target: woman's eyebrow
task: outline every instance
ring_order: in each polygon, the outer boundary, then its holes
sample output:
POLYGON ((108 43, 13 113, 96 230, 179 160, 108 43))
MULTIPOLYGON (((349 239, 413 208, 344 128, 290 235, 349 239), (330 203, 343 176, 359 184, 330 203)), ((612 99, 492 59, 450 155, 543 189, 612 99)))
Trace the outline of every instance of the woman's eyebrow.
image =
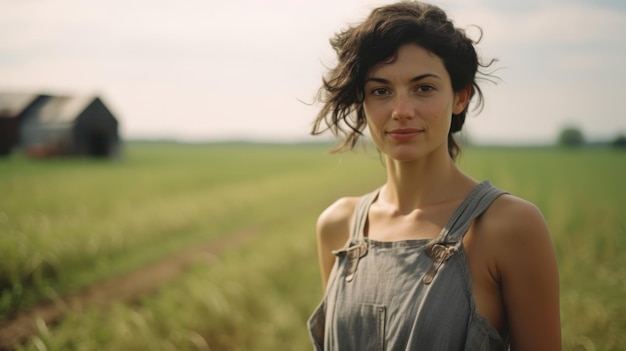
POLYGON ((430 78, 441 79, 441 77, 435 74, 431 73, 427 73, 425 74, 420 75, 413 77, 410 81, 410 82, 414 82, 419 81, 426 78, 430 78))
MULTIPOLYGON (((414 77, 410 79, 410 82, 416 82, 422 80, 426 78, 430 78, 441 79, 441 77, 435 74, 430 73, 426 73, 414 77)), ((390 81, 384 78, 374 77, 370 77, 365 80, 365 83, 369 82, 373 82, 385 84, 389 84, 391 82, 390 81)))

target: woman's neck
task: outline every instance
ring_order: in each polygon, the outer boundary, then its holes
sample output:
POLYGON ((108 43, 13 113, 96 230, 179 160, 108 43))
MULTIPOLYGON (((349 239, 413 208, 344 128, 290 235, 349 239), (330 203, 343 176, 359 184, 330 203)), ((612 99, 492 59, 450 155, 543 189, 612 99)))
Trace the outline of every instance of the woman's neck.
POLYGON ((387 157, 386 161, 387 169, 387 182, 381 191, 380 199, 388 204, 393 206, 401 213, 407 213, 415 209, 437 204, 456 199, 461 194, 465 194, 477 183, 461 171, 445 153, 445 157, 429 157, 412 161, 401 161, 393 160, 387 157))

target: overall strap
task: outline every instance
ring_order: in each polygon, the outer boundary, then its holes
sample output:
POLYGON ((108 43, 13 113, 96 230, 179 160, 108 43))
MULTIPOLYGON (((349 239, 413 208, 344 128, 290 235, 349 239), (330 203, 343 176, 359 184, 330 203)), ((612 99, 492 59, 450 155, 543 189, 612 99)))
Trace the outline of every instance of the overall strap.
POLYGON ((433 280, 440 267, 459 250, 463 238, 476 218, 486 211, 493 201, 506 192, 495 187, 488 181, 484 181, 475 187, 459 206, 441 232, 439 236, 427 244, 424 249, 426 254, 433 260, 431 266, 425 274, 422 281, 426 284, 430 284, 433 280))
POLYGON ((364 238, 363 232, 367 219, 370 206, 378 194, 379 189, 362 197, 356 207, 354 212, 353 227, 348 240, 342 249, 333 251, 333 254, 338 255, 346 255, 349 263, 345 278, 346 282, 352 281, 356 272, 360 258, 366 255, 368 251, 368 245, 364 238))
POLYGON ((355 208, 354 215, 354 221, 352 231, 350 235, 350 242, 354 244, 364 241, 364 231, 367 221, 369 210, 371 205, 378 195, 380 189, 378 189, 363 196, 362 196, 359 202, 355 208))
POLYGON ((493 202, 500 196, 507 193, 495 187, 487 179, 475 187, 457 209, 444 228, 440 236, 442 242, 460 242, 466 234, 474 220, 485 212, 493 202))

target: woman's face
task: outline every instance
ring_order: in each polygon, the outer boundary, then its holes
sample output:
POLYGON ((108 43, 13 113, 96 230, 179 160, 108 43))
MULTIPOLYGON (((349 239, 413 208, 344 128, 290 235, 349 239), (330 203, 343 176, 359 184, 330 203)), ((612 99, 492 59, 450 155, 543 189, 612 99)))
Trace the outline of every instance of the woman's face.
POLYGON ((391 63, 382 63, 375 66, 369 71, 365 81, 363 107, 372 139, 379 149, 389 157, 402 162, 422 158, 438 150, 448 155, 447 148, 447 139, 452 115, 462 112, 469 100, 469 88, 457 93, 453 92, 449 75, 441 59, 425 49, 414 44, 406 44, 397 50, 397 59, 391 63))

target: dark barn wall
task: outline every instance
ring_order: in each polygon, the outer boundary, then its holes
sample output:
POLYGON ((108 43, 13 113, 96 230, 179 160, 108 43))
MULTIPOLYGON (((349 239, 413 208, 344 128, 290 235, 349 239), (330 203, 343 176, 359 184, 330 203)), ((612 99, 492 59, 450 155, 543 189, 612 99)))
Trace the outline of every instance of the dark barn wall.
POLYGON ((19 122, 18 118, 9 116, 8 114, 4 114, 0 111, 0 156, 4 156, 10 154, 14 146, 16 146, 19 140, 20 128, 19 122))
POLYGON ((104 104, 99 98, 95 98, 77 117, 75 121, 73 134, 74 136, 74 149, 76 154, 81 155, 99 157, 113 157, 118 155, 120 146, 120 141, 118 131, 118 123, 116 119, 104 104))

